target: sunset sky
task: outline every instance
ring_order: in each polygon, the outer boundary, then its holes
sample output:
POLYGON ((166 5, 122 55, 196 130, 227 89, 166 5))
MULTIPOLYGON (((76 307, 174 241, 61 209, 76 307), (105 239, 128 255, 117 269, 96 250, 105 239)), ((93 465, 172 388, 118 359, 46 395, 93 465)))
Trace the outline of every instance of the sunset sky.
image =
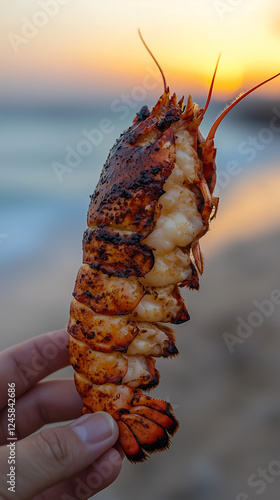
MULTIPOLYGON (((156 56, 165 72, 169 86, 176 92, 206 94, 219 51, 222 55, 215 87, 215 96, 223 100, 280 71, 280 5, 278 0, 158 0, 31 0, 7 2, 0 0, 1 50, 1 71, 0 98, 37 98, 95 94, 96 98, 122 91, 127 92, 132 86, 143 85, 147 80, 157 95, 163 88, 153 62, 141 43, 136 28, 141 28, 144 38, 156 56)), ((259 92, 270 96, 279 93, 280 81, 275 80, 259 92)))

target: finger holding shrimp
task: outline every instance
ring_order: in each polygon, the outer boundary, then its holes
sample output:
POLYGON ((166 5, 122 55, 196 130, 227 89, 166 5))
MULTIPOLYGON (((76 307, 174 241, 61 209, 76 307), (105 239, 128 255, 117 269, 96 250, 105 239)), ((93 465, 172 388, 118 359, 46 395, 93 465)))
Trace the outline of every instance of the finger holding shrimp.
POLYGON ((38 382, 54 372, 69 365, 69 356, 67 347, 68 343, 68 336, 65 329, 59 330, 43 334, 28 340, 5 350, 0 353, 0 410, 4 408, 7 404, 6 395, 6 389, 9 382, 15 382, 16 397, 20 396, 32 388, 38 382), (11 380, 11 372, 13 375, 13 380, 11 380))
POLYGON ((84 487, 83 498, 88 498, 110 484, 120 472, 123 455, 117 447, 113 448, 118 437, 118 425, 108 413, 98 413, 78 418, 83 405, 75 389, 73 379, 41 380, 48 374, 68 364, 69 360, 66 345, 67 336, 63 330, 43 335, 2 352, 0 356, 0 380, 3 388, 9 376, 9 383, 13 382, 15 389, 18 387, 17 395, 12 403, 14 408, 15 418, 8 410, 7 384, 2 394, 2 409, 0 413, 0 463, 0 497, 4 500, 11 498, 16 500, 39 499, 46 500, 63 497, 67 492, 75 495, 79 498, 79 488, 84 487), (10 464, 16 456, 16 484, 9 490, 7 484, 7 475, 10 471, 7 456, 7 446, 8 428, 7 423, 12 420, 11 429, 14 425, 13 437, 8 440, 11 455, 10 464), (46 424, 66 421, 75 419, 72 423, 57 427, 45 428, 39 432, 32 434, 46 424), (58 345, 62 351, 67 353, 67 357, 59 352, 58 345), (52 359, 47 362, 52 352, 52 359))

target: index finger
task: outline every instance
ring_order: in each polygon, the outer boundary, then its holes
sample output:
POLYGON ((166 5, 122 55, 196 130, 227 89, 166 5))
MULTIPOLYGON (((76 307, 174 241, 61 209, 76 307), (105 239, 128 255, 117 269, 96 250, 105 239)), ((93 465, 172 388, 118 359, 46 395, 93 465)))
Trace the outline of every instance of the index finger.
POLYGON ((68 334, 66 330, 57 330, 57 331, 46 333, 9 348, 0 353, 0 409, 4 408, 7 404, 7 393, 8 383, 15 383, 16 398, 27 391, 38 382, 50 374, 68 365, 69 365, 69 355, 67 347, 68 343, 68 334))

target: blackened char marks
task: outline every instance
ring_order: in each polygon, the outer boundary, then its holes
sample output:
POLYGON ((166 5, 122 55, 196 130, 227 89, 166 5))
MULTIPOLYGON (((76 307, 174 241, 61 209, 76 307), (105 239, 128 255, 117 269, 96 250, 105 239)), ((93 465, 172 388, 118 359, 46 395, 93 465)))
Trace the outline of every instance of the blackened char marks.
POLYGON ((159 215, 156 211, 158 199, 164 193, 163 186, 173 169, 175 161, 175 142, 172 127, 163 132, 158 130, 156 125, 149 122, 149 118, 146 120, 131 128, 119 139, 111 151, 102 172, 100 180, 92 197, 88 215, 88 226, 104 226, 108 227, 125 229, 135 232, 145 237, 152 231, 159 215))
POLYGON ((177 121, 179 121, 181 112, 181 110, 177 108, 172 108, 168 110, 163 119, 156 123, 159 130, 164 131, 169 128, 171 124, 177 121))
POLYGON ((145 105, 140 109, 140 112, 136 113, 136 115, 139 121, 143 121, 147 119, 149 117, 150 113, 150 112, 149 108, 145 105))
POLYGON ((86 264, 83 264, 78 273, 73 294, 75 299, 82 304, 84 304, 93 311, 99 314, 118 315, 130 314, 137 306, 144 294, 144 289, 138 280, 134 277, 124 279, 113 276, 110 277, 86 264))
POLYGON ((132 233, 128 235, 121 234, 113 229, 94 228, 90 227, 85 231, 83 241, 83 262, 89 264, 91 268, 97 269, 110 276, 128 277, 133 276, 141 277, 148 273, 152 268, 154 264, 154 258, 152 250, 145 245, 140 243, 141 235, 137 233, 132 233))

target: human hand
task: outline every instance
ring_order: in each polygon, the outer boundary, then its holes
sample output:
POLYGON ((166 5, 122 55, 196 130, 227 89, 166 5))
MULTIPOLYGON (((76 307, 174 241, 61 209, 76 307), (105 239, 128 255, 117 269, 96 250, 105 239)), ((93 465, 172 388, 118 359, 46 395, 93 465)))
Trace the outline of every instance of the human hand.
POLYGON ((87 499, 113 482, 120 472, 123 455, 120 448, 112 448, 118 437, 118 428, 116 422, 109 414, 102 412, 82 416, 70 424, 45 429, 31 436, 27 437, 46 424, 75 419, 81 415, 82 402, 75 388, 73 379, 42 380, 48 375, 70 364, 67 348, 68 336, 66 330, 58 330, 27 341, 0 353, 0 446, 0 498, 19 500, 66 500, 87 499), (13 386, 15 390, 15 406, 13 402, 13 386), (15 486, 12 480, 15 473, 15 486))

